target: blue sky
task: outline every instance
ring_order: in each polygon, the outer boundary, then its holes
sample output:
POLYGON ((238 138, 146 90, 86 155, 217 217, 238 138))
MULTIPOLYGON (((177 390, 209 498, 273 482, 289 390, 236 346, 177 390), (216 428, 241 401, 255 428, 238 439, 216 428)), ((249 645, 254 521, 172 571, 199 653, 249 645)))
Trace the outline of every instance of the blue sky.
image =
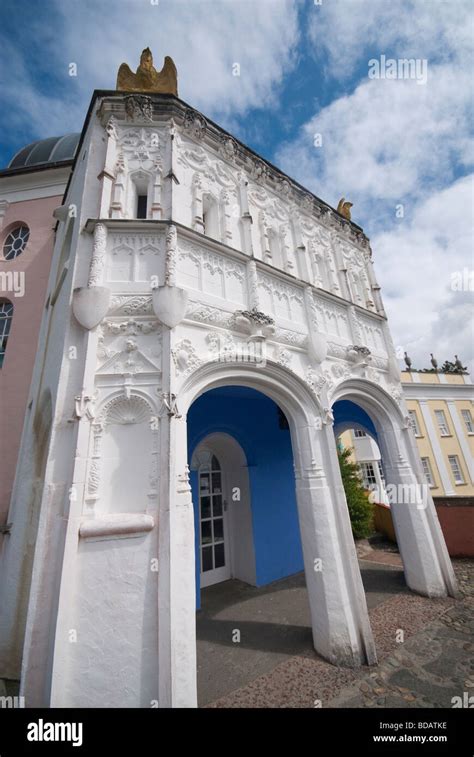
POLYGON ((47 0, 41 2, 2 0, 0 15, 0 77, 0 165, 5 166, 17 149, 36 139, 80 130, 93 88, 114 88, 117 68, 125 60, 135 69, 142 48, 150 45, 158 68, 165 53, 173 56, 178 69, 179 95, 334 206, 343 194, 354 203, 353 216, 371 238, 377 271, 396 346, 410 354, 416 367, 429 366, 429 352, 434 352, 440 362, 457 352, 465 362, 473 360, 472 294, 466 285, 472 266, 473 59, 473 3, 469 0, 321 0, 321 5, 309 0, 47 0), (368 78, 368 61, 381 57, 427 60, 427 80, 423 85, 412 79, 374 80, 368 78), (465 283, 460 291, 452 288, 457 273, 465 283), (68 75, 71 62, 77 65, 77 77, 68 75), (240 76, 232 76, 233 63, 240 63, 240 76), (315 148, 313 135, 321 133, 322 145, 315 148))

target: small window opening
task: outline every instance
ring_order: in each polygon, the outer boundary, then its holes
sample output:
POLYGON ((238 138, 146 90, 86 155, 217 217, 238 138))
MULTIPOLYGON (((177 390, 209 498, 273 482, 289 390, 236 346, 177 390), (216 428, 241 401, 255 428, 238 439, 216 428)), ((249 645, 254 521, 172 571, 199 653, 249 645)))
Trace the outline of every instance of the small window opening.
POLYGON ((147 219, 147 195, 139 194, 137 198, 137 208, 136 217, 139 219, 147 219))

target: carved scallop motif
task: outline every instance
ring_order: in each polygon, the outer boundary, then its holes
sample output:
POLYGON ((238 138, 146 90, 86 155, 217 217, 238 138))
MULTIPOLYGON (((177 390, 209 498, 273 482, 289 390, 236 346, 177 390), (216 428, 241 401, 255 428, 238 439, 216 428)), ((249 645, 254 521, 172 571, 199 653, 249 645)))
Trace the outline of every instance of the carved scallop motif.
POLYGON ((148 403, 143 399, 135 395, 128 398, 124 396, 115 398, 105 406, 103 413, 104 420, 106 424, 113 424, 122 425, 143 423, 149 421, 151 414, 151 409, 148 403))

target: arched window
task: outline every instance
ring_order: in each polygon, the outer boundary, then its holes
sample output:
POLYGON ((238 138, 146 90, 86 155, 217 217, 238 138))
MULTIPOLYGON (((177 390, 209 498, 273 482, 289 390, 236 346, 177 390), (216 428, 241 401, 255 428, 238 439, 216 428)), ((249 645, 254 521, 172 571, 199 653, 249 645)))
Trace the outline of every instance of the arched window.
POLYGON ((282 261, 281 241, 278 232, 274 228, 270 228, 268 231, 269 244, 273 266, 279 268, 283 268, 282 261))
POLYGON ((8 299, 0 299, 0 368, 2 367, 8 339, 11 327, 14 306, 8 299))
POLYGON ((30 234, 30 230, 26 224, 19 224, 10 231, 4 240, 3 249, 3 255, 5 260, 13 260, 24 251, 28 242, 30 234))
POLYGON ((145 171, 138 171, 130 176, 129 183, 129 199, 128 218, 145 219, 149 218, 149 192, 150 176, 145 171))
POLYGON ((203 233, 207 236, 211 237, 215 239, 219 239, 219 210, 217 201, 211 194, 203 194, 202 205, 203 233))

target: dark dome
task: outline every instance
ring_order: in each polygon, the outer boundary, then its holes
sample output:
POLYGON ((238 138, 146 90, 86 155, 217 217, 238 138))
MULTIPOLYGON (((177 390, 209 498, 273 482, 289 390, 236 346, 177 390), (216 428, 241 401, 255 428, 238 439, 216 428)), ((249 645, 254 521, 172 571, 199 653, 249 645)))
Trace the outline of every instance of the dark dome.
POLYGON ((79 132, 59 137, 52 137, 34 142, 24 147, 16 153, 8 165, 8 169, 19 168, 71 160, 73 159, 76 151, 80 136, 79 132))

